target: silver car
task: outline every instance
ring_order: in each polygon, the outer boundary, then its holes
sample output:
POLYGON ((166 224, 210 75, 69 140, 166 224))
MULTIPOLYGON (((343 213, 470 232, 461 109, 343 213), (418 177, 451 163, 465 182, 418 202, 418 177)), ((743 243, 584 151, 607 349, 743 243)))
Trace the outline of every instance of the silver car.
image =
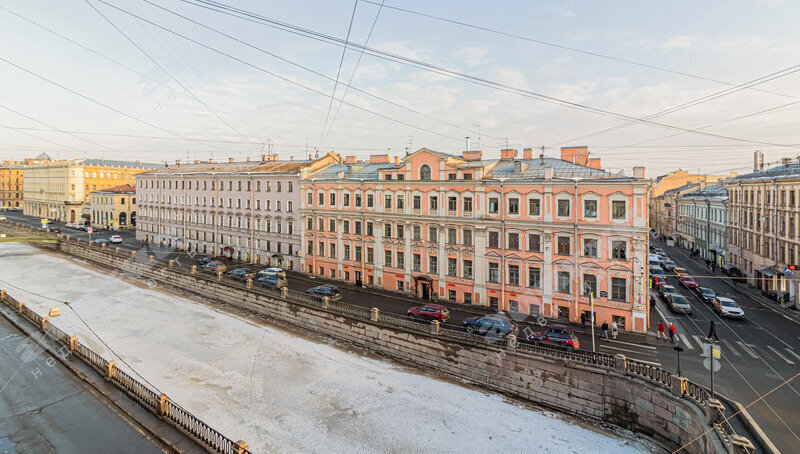
POLYGON ((692 314, 692 308, 689 302, 683 295, 677 294, 669 294, 668 297, 669 306, 672 311, 687 314, 692 314))
POLYGON ((735 301, 729 298, 725 297, 718 297, 714 298, 713 305, 714 310, 722 316, 725 317, 744 319, 744 312, 738 305, 735 301))

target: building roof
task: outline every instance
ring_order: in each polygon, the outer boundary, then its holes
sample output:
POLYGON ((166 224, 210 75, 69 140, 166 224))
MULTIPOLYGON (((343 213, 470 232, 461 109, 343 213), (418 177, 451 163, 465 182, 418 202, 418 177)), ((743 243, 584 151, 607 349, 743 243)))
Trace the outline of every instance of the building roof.
POLYGON ((110 167, 133 168, 150 168, 154 169, 163 167, 163 164, 144 163, 137 161, 124 161, 100 159, 83 159, 78 161, 78 164, 89 166, 103 166, 110 167))
POLYGON ((313 160, 279 160, 274 161, 216 162, 195 162, 187 164, 178 164, 163 166, 145 173, 136 176, 152 174, 162 174, 231 173, 297 173, 304 167, 314 162, 313 160))
POLYGON ((52 159, 47 153, 43 152, 34 158, 34 160, 48 160, 48 161, 52 159))
POLYGON ((727 200, 728 196, 728 190, 721 184, 713 184, 715 185, 710 185, 704 188, 682 194, 678 196, 678 199, 710 199, 722 201, 727 200))
POLYGON ((100 190, 92 191, 92 193, 98 193, 129 194, 135 194, 135 185, 125 184, 117 186, 100 190))
POLYGON ((700 183, 691 183, 691 182, 664 192, 664 194, 680 194, 690 189, 701 186, 698 184, 700 183))
POLYGON ((800 162, 795 162, 779 165, 767 169, 746 174, 730 178, 726 182, 750 181, 797 178, 800 177, 800 162))
POLYGON ((397 165, 393 163, 368 163, 358 162, 360 163, 348 164, 343 163, 339 164, 331 164, 317 171, 310 174, 308 178, 317 179, 338 179, 341 173, 344 178, 362 180, 375 180, 379 178, 379 171, 384 169, 391 170, 401 168, 404 164, 397 165))

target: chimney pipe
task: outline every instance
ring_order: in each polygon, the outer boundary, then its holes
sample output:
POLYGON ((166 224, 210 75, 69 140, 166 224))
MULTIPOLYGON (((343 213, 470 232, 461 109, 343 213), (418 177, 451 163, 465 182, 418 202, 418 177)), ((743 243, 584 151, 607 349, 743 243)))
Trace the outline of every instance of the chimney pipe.
POLYGON ((177 165, 181 164, 180 163, 180 160, 176 160, 175 163, 177 165))
POLYGON ((466 146, 465 151, 469 151, 470 149, 470 142, 469 144, 470 137, 468 136, 466 136, 466 146))
POLYGON ((246 157, 246 162, 251 162, 251 157, 247 156, 249 157, 246 157))
POLYGON ((311 154, 309 154, 308 157, 309 160, 313 160, 313 155, 311 154))
POLYGON ((762 152, 759 150, 754 152, 754 172, 757 172, 763 170, 764 164, 763 159, 764 161, 764 156, 762 152))
POLYGON ((399 156, 395 156, 394 159, 394 163, 395 165, 399 165, 400 163, 400 158, 399 156))
POLYGON ((234 162, 234 158, 230 157, 232 158, 229 158, 229 163, 233 163, 234 162))

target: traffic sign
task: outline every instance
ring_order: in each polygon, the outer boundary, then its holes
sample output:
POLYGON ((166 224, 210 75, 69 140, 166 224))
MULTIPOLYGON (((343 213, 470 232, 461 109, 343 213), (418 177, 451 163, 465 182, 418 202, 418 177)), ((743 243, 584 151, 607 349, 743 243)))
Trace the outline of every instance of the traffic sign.
POLYGON ((713 354, 715 359, 721 359, 721 349, 719 345, 709 343, 705 343, 702 345, 703 349, 702 357, 709 358, 713 354))
POLYGON ((86 231, 88 232, 86 233, 92 233, 93 230, 92 227, 87 227, 86 231))
MULTIPOLYGON (((719 360, 715 357, 713 363, 713 371, 716 372, 720 370, 721 368, 721 364, 719 360)), ((712 358, 704 358, 703 363, 704 367, 708 370, 711 370, 711 364, 712 358)))

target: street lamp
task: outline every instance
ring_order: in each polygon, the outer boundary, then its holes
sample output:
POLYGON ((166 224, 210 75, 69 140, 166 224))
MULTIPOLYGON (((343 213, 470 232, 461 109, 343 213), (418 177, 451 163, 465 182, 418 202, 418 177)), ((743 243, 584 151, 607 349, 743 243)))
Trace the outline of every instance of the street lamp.
POLYGON ((680 357, 680 353, 684 351, 684 349, 678 345, 674 347, 674 349, 677 353, 677 369, 676 374, 681 377, 680 357))

